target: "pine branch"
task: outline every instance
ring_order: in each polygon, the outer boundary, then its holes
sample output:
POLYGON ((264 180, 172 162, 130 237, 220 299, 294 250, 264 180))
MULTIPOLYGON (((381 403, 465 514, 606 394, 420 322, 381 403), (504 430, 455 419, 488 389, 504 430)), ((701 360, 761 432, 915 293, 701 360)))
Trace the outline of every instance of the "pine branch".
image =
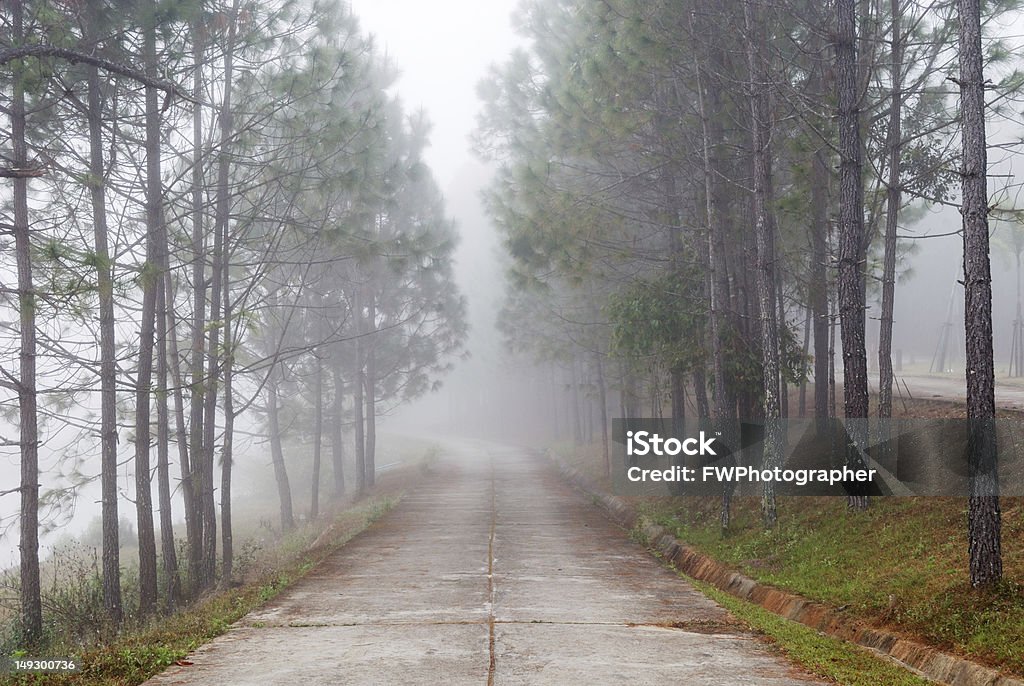
MULTIPOLYGON (((100 69, 132 79, 144 85, 166 92, 169 98, 176 97, 189 102, 198 104, 198 100, 172 82, 165 80, 151 77, 142 72, 112 61, 74 50, 45 44, 35 44, 0 50, 0 65, 4 65, 14 60, 29 57, 45 58, 52 57, 63 59, 72 64, 81 63, 92 65, 100 69)), ((169 106, 169 100, 165 107, 169 106)))
POLYGON ((37 167, 18 168, 12 167, 0 168, 0 178, 29 178, 40 177, 44 175, 44 169, 37 167))

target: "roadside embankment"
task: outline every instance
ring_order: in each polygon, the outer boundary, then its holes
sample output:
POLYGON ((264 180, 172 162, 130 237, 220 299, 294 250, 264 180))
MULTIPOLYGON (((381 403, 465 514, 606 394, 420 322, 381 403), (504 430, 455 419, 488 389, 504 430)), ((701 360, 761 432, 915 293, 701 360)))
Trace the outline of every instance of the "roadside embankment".
POLYGON ((718 498, 670 498, 633 501, 609 495, 606 488, 577 467, 588 468, 589 461, 578 453, 567 460, 552 456, 564 476, 595 499, 615 522, 632 532, 675 569, 718 590, 823 633, 864 647, 893 660, 936 682, 958 686, 1023 686, 1024 662, 1024 599, 1018 582, 1023 577, 1021 503, 1009 498, 1004 505, 1004 560, 1008 580, 999 589, 976 591, 967 586, 963 501, 935 498, 893 498, 875 503, 867 513, 846 513, 845 503, 823 498, 788 498, 780 501, 780 524, 772 531, 762 530, 756 502, 734 498, 732 525, 724 537, 718 525, 718 498))

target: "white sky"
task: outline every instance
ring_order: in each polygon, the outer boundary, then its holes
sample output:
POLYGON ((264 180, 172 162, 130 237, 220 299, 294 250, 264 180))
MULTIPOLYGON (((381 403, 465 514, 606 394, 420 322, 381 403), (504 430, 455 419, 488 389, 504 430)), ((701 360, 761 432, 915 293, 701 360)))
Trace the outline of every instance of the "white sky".
POLYGON ((517 42, 509 21, 517 0, 360 0, 350 0, 350 4, 364 31, 376 36, 379 47, 388 54, 402 72, 396 87, 408 112, 423 106, 434 126, 431 137, 432 145, 425 155, 441 188, 447 187, 460 167, 472 159, 468 137, 473 128, 479 104, 475 94, 476 86, 490 64, 503 61, 517 42))

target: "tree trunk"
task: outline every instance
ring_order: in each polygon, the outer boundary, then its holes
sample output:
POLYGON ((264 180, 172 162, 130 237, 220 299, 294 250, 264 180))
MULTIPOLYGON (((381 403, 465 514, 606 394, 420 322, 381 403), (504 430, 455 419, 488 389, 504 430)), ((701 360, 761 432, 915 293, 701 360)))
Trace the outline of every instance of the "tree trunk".
POLYGON ((814 411, 818 435, 824 435, 828 429, 830 376, 829 372, 831 323, 829 309, 827 270, 828 254, 828 167, 825 150, 820 148, 814 153, 810 185, 811 223, 809 229, 811 246, 810 301, 814 342, 814 411))
POLYGON ((203 217, 204 207, 204 187, 203 170, 204 162, 202 109, 203 93, 203 68, 205 57, 205 48, 201 41, 206 32, 197 13, 197 19, 193 22, 191 31, 193 55, 193 94, 197 101, 193 106, 193 161, 191 173, 192 266, 193 310, 190 367, 190 478, 186 485, 192 489, 190 498, 192 527, 188 527, 188 568, 191 595, 195 596, 202 587, 203 533, 203 511, 202 507, 204 486, 203 453, 203 421, 205 336, 206 290, 206 236, 203 217))
MULTIPOLYGON (((173 388, 176 442, 178 446, 178 450, 187 539, 190 543, 189 552, 191 556, 191 542, 198 539, 196 534, 197 516, 194 501, 193 481, 188 448, 188 434, 186 429, 183 390, 183 376, 181 368, 177 338, 177 324, 174 309, 174 287, 170 271, 166 270, 164 281, 164 296, 168 350, 168 357, 173 388)), ((189 569, 190 575, 192 571, 191 565, 189 569)))
POLYGON ((891 350, 892 342, 898 219, 902 199, 901 188, 901 138, 903 48, 900 0, 891 0, 891 29, 892 33, 891 68, 892 91, 889 111, 888 136, 888 172, 882 284, 882 297, 878 357, 879 369, 878 418, 884 421, 892 417, 893 373, 891 350))
POLYGON ((313 460, 311 494, 310 519, 316 519, 319 514, 319 494, 320 488, 321 454, 323 427, 323 365, 321 360, 314 351, 315 362, 314 393, 314 425, 313 448, 313 460))
MULTIPOLYGON (((863 451, 867 443, 868 390, 865 339, 865 321, 866 311, 864 293, 865 239, 863 212, 862 157, 857 60, 856 0, 837 0, 838 17, 835 49, 839 136, 840 170, 839 245, 838 278, 840 329, 843 353, 844 401, 849 441, 846 451, 846 464, 853 469, 864 469, 863 451)), ((847 500, 852 509, 865 509, 868 503, 867 496, 852 493, 847 500)))
POLYGON ((294 526, 294 521, 290 486, 283 454, 279 417, 278 396, 278 369, 276 363, 269 373, 267 384, 267 408, 269 435, 274 472, 279 494, 281 521, 282 531, 290 531, 294 526))
POLYGON ((364 457, 365 483, 366 487, 372 487, 375 482, 376 411, 376 358, 374 349, 376 328, 376 304, 374 295, 371 291, 368 298, 367 315, 369 326, 367 342, 365 376, 364 374, 366 413, 365 420, 366 424, 364 457))
MULTIPOLYGON (((28 181, 26 177, 16 177, 13 183, 14 234, 17 268, 20 335, 20 373, 18 385, 20 459, 20 583, 21 629, 25 642, 31 646, 42 637, 42 620, 38 545, 39 487, 36 367, 36 301, 33 281, 28 203, 28 181)), ((13 163, 16 168, 27 168, 26 113, 24 82, 24 67, 18 62, 13 67, 13 93, 10 116, 13 163)), ((24 42, 22 1, 12 0, 10 7, 13 23, 13 42, 18 46, 24 42)))
POLYGON ((705 420, 710 417, 710 406, 707 391, 707 385, 705 368, 699 364, 694 370, 692 374, 692 380, 697 408, 698 419, 705 420))
MULTIPOLYGON (((159 236, 163 213, 163 195, 161 171, 160 114, 157 89, 147 86, 145 95, 146 201, 146 262, 140 279, 143 292, 139 342, 139 357, 136 384, 135 451, 135 472, 137 527, 139 551, 139 568, 140 616, 147 617, 155 612, 157 600, 157 569, 150 472, 150 442, 152 379, 157 291, 163 286, 163 260, 160 254, 159 236)), ((146 74, 154 78, 159 75, 156 50, 156 4, 149 4, 149 16, 143 37, 146 74)))
POLYGON ((837 407, 836 379, 835 358, 836 321, 836 307, 835 298, 830 298, 828 350, 828 397, 829 403, 828 412, 828 416, 834 418, 838 416, 837 407))
POLYGON ((223 299, 222 282, 230 214, 229 180, 230 164, 230 141, 233 131, 233 116, 231 108, 231 97, 233 85, 233 56, 235 41, 238 0, 234 0, 228 22, 228 35, 223 57, 223 96, 218 116, 219 130, 219 147, 217 155, 217 178, 210 288, 211 298, 209 319, 210 323, 206 355, 206 381, 203 388, 204 402, 202 467, 203 471, 201 504, 203 524, 202 553, 200 584, 203 589, 215 583, 217 551, 217 522, 214 492, 214 467, 218 385, 220 373, 220 340, 223 299))
MULTIPOLYGON (((119 530, 117 480, 117 445, 118 439, 116 393, 116 349, 112 263, 109 251, 104 176, 102 120, 103 112, 99 74, 96 66, 87 66, 90 161, 89 184, 92 209, 97 272, 100 338, 101 452, 102 583, 105 611, 115 624, 120 625, 123 619, 120 579, 119 530)), ((99 29, 95 24, 100 4, 92 0, 87 7, 85 14, 86 41, 95 46, 99 29)))
POLYGON ((595 369, 597 377, 598 395, 599 427, 601 431, 601 441, 605 467, 605 474, 611 479, 612 473, 609 439, 609 430, 607 406, 607 391, 604 370, 603 354, 599 351, 595 353, 595 369))
POLYGON ((235 415, 233 389, 233 368, 235 345, 232 329, 232 308, 230 298, 230 260, 225 259, 223 265, 223 274, 222 281, 224 309, 224 360, 223 364, 224 392, 224 409, 225 423, 222 450, 221 471, 221 494, 222 566, 222 588, 230 588, 233 569, 233 532, 231 494, 233 459, 233 432, 235 415))
POLYGON ((570 379, 571 391, 570 398, 572 406, 573 434, 574 442, 578 445, 583 443, 583 431, 580 402, 579 383, 576 366, 576 360, 574 356, 570 361, 570 379))
POLYGON ((992 298, 989 253, 986 132, 985 127, 985 92, 980 21, 980 0, 958 0, 960 22, 959 53, 963 159, 962 182, 965 307, 965 334, 967 411, 970 432, 969 453, 970 492, 968 518, 970 581, 976 587, 994 584, 1002 578, 1001 523, 995 425, 994 376, 991 303, 992 298))
POLYGON ((799 389, 798 414, 800 418, 806 418, 806 409, 808 370, 808 358, 810 349, 811 323, 813 316, 809 304, 805 309, 805 317, 802 347, 802 371, 799 389))
MULTIPOLYGON (((157 308, 156 315, 157 337, 156 380, 157 420, 157 464, 162 566, 166 581, 165 608, 168 613, 173 613, 182 602, 180 579, 174 537, 171 496, 169 457, 169 429, 167 345, 166 290, 161 282, 157 288, 157 308)), ((162 266, 166 273, 167 264, 162 266)))
POLYGON ((343 421, 343 410, 344 388, 340 361, 336 355, 332 358, 332 369, 334 393, 332 406, 331 429, 332 462, 334 475, 334 498, 337 499, 344 495, 346 489, 344 473, 344 448, 342 427, 343 421))
MULTIPOLYGON (((757 254, 757 287, 759 303, 763 375, 765 429, 763 468, 774 469, 781 464, 780 379, 778 323, 777 319, 774 222, 771 213, 770 121, 767 65, 760 50, 766 48, 767 33, 764 26, 763 7, 748 0, 744 4, 744 20, 747 31, 747 52, 751 89, 751 108, 753 163, 753 205, 757 254)), ((761 506, 763 523, 766 528, 773 528, 777 521, 777 513, 774 482, 766 479, 762 484, 761 506)))
POLYGON ((169 464, 169 409, 167 399, 168 389, 166 323, 164 312, 165 293, 162 287, 157 294, 157 356, 156 361, 157 441, 158 503, 160 514, 161 554, 162 566, 167 585, 165 597, 166 611, 173 612, 181 602, 181 591, 174 537, 169 464))
POLYGON ((675 436, 682 436, 684 431, 685 421, 685 378, 683 370, 677 368, 670 371, 670 385, 672 429, 675 436))
POLYGON ((581 385, 585 389, 584 396, 583 421, 583 433, 585 443, 592 443, 594 439, 594 418, 595 406, 591 391, 590 375, 588 371, 582 368, 581 362, 581 371, 584 372, 581 378, 581 385))
MULTIPOLYGON (((716 430, 721 432, 724 444, 733 447, 737 434, 735 423, 736 401, 730 381, 727 376, 726 345, 731 332, 729 274, 726 253, 725 226, 720 215, 719 199, 715 182, 715 163, 714 147, 721 138, 718 115, 719 103, 715 90, 709 82, 706 66, 710 61, 696 57, 698 108, 701 121, 701 157, 704 187, 708 262, 710 272, 709 309, 710 333, 712 350, 713 402, 712 416, 716 430)), ((730 525, 731 485, 724 484, 720 512, 720 525, 724 532, 730 525)), ((691 32, 695 37, 699 34, 691 13, 691 32)))
POLYGON ((364 392, 365 384, 362 330, 362 310, 361 299, 357 292, 354 296, 354 303, 353 310, 355 318, 356 339, 354 349, 353 412, 355 454, 356 464, 356 496, 360 497, 364 494, 366 486, 366 466, 364 410, 364 392))
MULTIPOLYGON (((786 311, 783 287, 782 269, 776 265, 774 269, 775 285, 775 301, 777 308, 777 340, 781 335, 780 330, 788 326, 786 316, 786 311)), ((782 367, 781 346, 780 342, 779 381, 779 399, 780 417, 784 419, 789 418, 789 392, 787 379, 782 367)), ((771 221, 772 229, 774 234, 776 227, 774 214, 771 210, 769 214, 771 221)), ((771 162, 769 157, 769 169, 771 162)))

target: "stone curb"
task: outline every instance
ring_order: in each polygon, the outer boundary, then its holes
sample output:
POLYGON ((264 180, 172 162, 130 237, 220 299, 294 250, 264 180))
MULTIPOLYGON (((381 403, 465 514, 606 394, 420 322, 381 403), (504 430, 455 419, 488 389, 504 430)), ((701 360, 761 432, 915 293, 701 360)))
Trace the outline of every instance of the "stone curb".
POLYGON ((738 598, 754 603, 779 616, 805 625, 827 635, 862 646, 894 660, 926 678, 948 686, 1024 686, 1024 680, 1001 674, 996 670, 902 637, 889 631, 861 625, 830 607, 758 582, 733 570, 680 541, 665 528, 640 517, 634 508, 618 497, 600 491, 581 473, 548 454, 549 459, 569 482, 595 499, 612 521, 629 530, 638 528, 649 548, 657 552, 684 574, 707 583, 738 598))

